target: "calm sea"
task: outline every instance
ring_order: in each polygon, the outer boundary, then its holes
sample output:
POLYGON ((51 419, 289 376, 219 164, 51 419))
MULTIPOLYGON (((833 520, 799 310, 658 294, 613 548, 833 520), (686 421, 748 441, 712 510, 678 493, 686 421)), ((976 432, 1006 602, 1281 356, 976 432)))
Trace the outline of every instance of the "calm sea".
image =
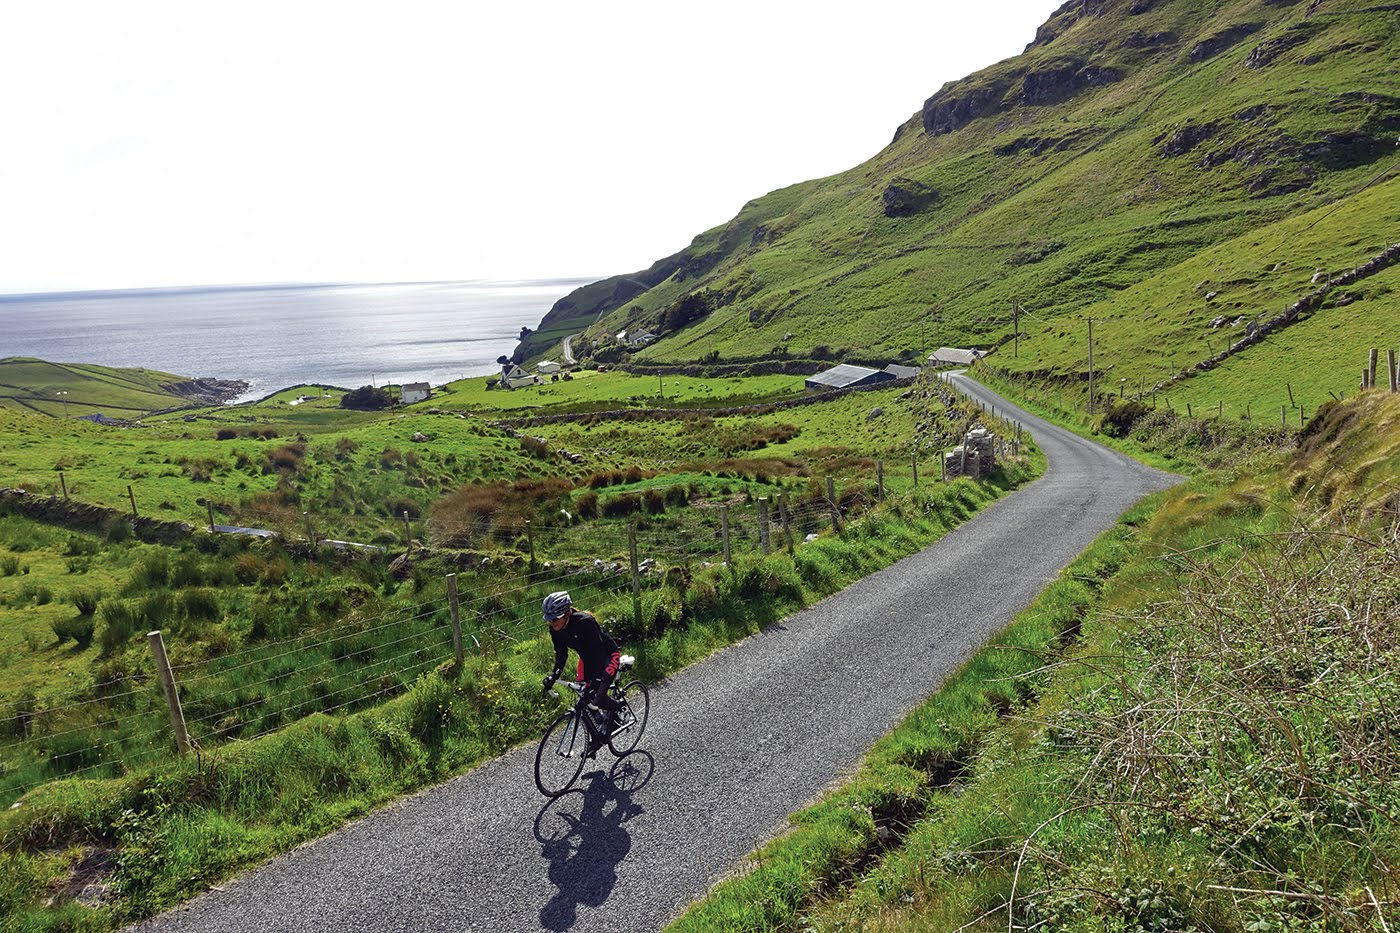
POLYGON ((303 383, 351 387, 420 381, 436 384, 496 369, 495 359, 514 350, 521 326, 535 327, 554 302, 588 280, 537 280, 507 283, 489 282, 171 289, 0 296, 0 357, 25 356, 60 362, 148 368, 185 376, 248 380, 252 387, 243 399, 258 398, 285 387, 303 383))

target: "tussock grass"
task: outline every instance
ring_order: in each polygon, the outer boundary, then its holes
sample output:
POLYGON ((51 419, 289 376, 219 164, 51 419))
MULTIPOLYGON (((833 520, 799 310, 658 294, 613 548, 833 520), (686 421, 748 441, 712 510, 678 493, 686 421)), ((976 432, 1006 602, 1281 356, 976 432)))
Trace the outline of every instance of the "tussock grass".
MULTIPOLYGON (((446 665, 365 698, 367 704, 278 723, 286 702, 301 701, 303 690, 236 715, 258 717, 246 727, 256 738, 211 744, 203 754, 97 780, 54 780, 23 797, 20 807, 0 816, 0 877, 0 897, 19 905, 25 924, 58 923, 59 912, 33 906, 36 877, 46 887, 71 871, 71 860, 55 852, 106 847, 113 849, 115 905, 85 915, 85 922, 102 929, 153 912, 232 872, 325 831, 414 787, 445 777, 535 735, 558 709, 539 698, 537 673, 547 667, 551 649, 536 620, 537 598, 485 607, 476 634, 483 648, 458 671, 446 665)), ((611 585, 580 592, 612 629, 635 647, 640 677, 657 679, 921 547, 981 506, 1039 472, 1041 463, 1021 461, 987 483, 961 480, 897 499, 851 523, 844 538, 825 537, 792 553, 737 556, 731 565, 675 570, 644 592, 641 617, 634 619, 627 589, 611 585)), ((257 688, 230 680, 185 700, 187 718, 216 722, 221 703, 233 714, 257 688)), ((81 732, 48 765, 57 775, 97 764, 81 756, 95 743, 81 732)), ((345 639, 338 651, 342 660, 356 668, 372 656, 374 642, 345 639)), ((122 599, 113 613, 138 617, 148 606, 122 599)), ((334 674, 305 688, 334 696, 334 674)), ((168 600, 177 607, 201 590, 187 588, 168 600)), ((265 680, 269 669, 251 666, 243 676, 265 680)), ((433 663, 448 652, 442 644, 426 656, 433 663)), ((154 573, 153 564, 137 562, 138 573, 154 573)), ((441 618, 426 623, 441 636, 441 618)), ((307 659, 289 659, 299 669, 307 659)))
MULTIPOLYGON (((1400 684, 1391 674, 1400 645, 1395 624, 1396 523, 1384 486, 1343 482, 1327 497, 1296 477, 1385 477, 1395 461, 1389 433, 1374 430, 1400 403, 1381 395, 1357 399, 1323 413, 1301 450, 1224 482, 1199 477, 1126 516, 1115 552, 1077 565, 1056 616, 1063 631, 1078 634, 1013 679, 1021 696, 963 758, 954 793, 938 793, 894 848, 830 876, 794 875, 786 881, 817 892, 789 896, 781 913, 743 913, 728 881, 693 911, 723 929, 892 930, 1151 930, 1378 929, 1392 917, 1400 896, 1392 867, 1400 851, 1399 758, 1390 737, 1399 723, 1400 684)), ((941 741, 945 721, 919 712, 906 723, 941 741)))

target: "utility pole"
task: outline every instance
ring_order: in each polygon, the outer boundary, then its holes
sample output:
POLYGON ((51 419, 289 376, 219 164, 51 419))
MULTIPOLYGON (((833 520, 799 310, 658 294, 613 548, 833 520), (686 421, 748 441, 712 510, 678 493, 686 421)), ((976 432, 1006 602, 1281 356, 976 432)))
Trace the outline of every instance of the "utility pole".
POLYGON ((1088 410, 1091 415, 1095 413, 1094 386, 1093 351, 1093 341, 1092 318, 1088 319, 1088 373, 1089 405, 1088 410))

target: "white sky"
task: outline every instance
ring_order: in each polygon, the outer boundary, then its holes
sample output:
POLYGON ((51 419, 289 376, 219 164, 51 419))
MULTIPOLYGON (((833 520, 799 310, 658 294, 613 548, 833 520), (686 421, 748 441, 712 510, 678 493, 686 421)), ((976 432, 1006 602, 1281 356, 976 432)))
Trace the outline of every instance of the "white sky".
POLYGON ((501 279, 633 272, 685 246, 695 234, 731 218, 745 202, 778 187, 848 169, 875 154, 941 84, 1018 53, 1061 0, 986 0, 974 4, 872 0, 845 4, 716 0, 704 3, 627 2, 197 2, 9 0, 0 11, 0 293, 220 283, 501 279))

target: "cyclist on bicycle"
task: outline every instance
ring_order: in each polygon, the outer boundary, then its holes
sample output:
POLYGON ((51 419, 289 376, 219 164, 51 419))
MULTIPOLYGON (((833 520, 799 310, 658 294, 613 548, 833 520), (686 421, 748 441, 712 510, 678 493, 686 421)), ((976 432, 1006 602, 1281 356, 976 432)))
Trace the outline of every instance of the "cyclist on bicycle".
POLYGON ((543 600, 542 608, 545 621, 549 624, 555 652, 554 671, 541 682, 546 692, 562 674, 570 647, 579 655, 578 679, 587 683, 586 696, 589 702, 602 710, 605 715, 601 728, 605 736, 612 732, 619 703, 607 693, 620 665, 620 653, 613 639, 591 613, 575 608, 567 591, 553 592, 543 600))

